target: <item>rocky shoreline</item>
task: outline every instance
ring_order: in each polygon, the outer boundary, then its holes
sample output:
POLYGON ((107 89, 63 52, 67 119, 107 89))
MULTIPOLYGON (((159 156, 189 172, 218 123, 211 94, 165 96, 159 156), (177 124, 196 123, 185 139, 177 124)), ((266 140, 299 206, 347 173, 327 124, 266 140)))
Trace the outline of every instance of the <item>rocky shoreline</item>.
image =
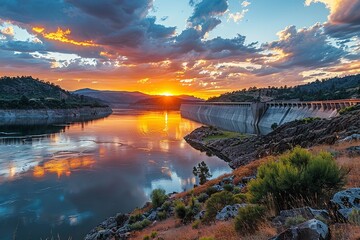
POLYGON ((250 136, 246 138, 238 138, 240 137, 210 140, 207 140, 208 137, 221 133, 221 131, 213 127, 200 127, 183 138, 196 149, 207 152, 208 154, 215 155, 228 162, 233 169, 245 165, 254 160, 271 155, 275 155, 280 154, 297 146, 308 148, 315 145, 326 144, 330 145, 347 138, 360 138, 360 106, 357 106, 354 110, 345 114, 329 119, 312 119, 297 120, 280 126, 272 132, 266 135, 260 136, 250 136))
MULTIPOLYGON (((193 190, 190 195, 186 192, 175 195, 169 194, 168 199, 161 207, 153 208, 150 203, 130 214, 118 214, 107 219, 91 230, 86 236, 85 240, 102 239, 127 239, 136 236, 137 230, 143 235, 142 229, 148 228, 153 229, 157 222, 175 217, 174 204, 177 200, 185 202, 195 195, 197 204, 205 202, 212 193, 222 192, 231 187, 232 191, 246 192, 247 184, 256 177, 256 167, 267 159, 262 157, 279 154, 297 146, 308 148, 317 145, 329 145, 360 140, 360 105, 352 111, 331 119, 306 119, 284 124, 268 135, 260 136, 238 136, 227 138, 224 132, 214 127, 200 127, 185 137, 185 140, 195 148, 218 156, 226 161, 235 169, 233 173, 210 181, 205 187, 201 186, 193 190), (244 165, 248 166, 237 168, 244 165)), ((357 202, 360 196, 360 188, 349 188, 334 194, 327 209, 313 209, 307 206, 300 208, 281 211, 271 222, 278 235, 268 239, 300 239, 297 237, 305 234, 306 239, 330 239, 330 227, 334 227, 334 223, 340 223, 348 222, 350 213, 359 209, 357 202), (289 228, 286 223, 295 219, 303 221, 289 228)), ((249 204, 235 204, 226 206, 216 213, 216 222, 232 221, 237 214, 239 209, 249 206, 249 204)), ((344 145, 349 154, 358 154, 358 146, 348 147, 344 145)), ((204 217, 205 211, 200 209, 194 217, 195 221, 199 221, 204 217)))
POLYGON ((0 109, 0 119, 1 125, 24 125, 38 123, 46 124, 55 123, 66 121, 91 120, 99 118, 108 116, 112 113, 112 109, 109 107, 80 107, 82 108, 60 109, 23 109, 0 109))

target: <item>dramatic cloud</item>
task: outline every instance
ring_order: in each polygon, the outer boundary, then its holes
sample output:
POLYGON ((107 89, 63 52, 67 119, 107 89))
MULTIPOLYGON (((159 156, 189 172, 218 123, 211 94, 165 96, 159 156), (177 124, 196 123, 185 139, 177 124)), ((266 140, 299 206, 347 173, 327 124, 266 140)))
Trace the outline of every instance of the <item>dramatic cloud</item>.
POLYGON ((327 33, 336 38, 345 39, 354 36, 360 37, 360 0, 306 0, 306 5, 309 5, 314 2, 321 2, 325 4, 330 11, 330 15, 328 17, 328 21, 325 25, 325 29, 327 33))
MULTIPOLYGON (((244 35, 243 29, 254 22, 254 19, 242 21, 250 6, 252 15, 256 13, 256 8, 260 3, 252 4, 248 1, 238 1, 232 6, 233 2, 226 0, 185 0, 189 10, 180 23, 170 25, 176 22, 172 14, 156 15, 156 0, 58 0, 54 1, 32 0, 2 0, 0 6, 0 60, 2 74, 26 74, 53 81, 61 80, 61 85, 70 89, 82 87, 97 82, 104 89, 108 88, 138 90, 139 86, 158 91, 165 91, 166 87, 175 89, 179 93, 189 92, 210 95, 255 84, 295 84, 316 76, 331 76, 335 74, 347 74, 359 70, 360 44, 359 36, 360 2, 356 0, 306 0, 306 6, 319 1, 329 9, 328 21, 322 24, 314 22, 304 28, 298 29, 289 22, 286 28, 278 33, 278 39, 260 43, 248 41, 244 35)), ((266 34, 254 29, 253 36, 266 34)), ((267 21, 259 16, 256 21, 267 21)), ((276 31, 285 28, 283 24, 276 31)))
POLYGON ((317 24, 309 28, 305 28, 297 30, 295 26, 291 26, 278 33, 279 39, 280 40, 264 45, 265 48, 273 51, 274 53, 270 58, 269 65, 279 68, 304 67, 313 68, 327 66, 333 64, 339 63, 341 57, 347 55, 343 50, 332 45, 327 37, 323 32, 322 25, 317 24))

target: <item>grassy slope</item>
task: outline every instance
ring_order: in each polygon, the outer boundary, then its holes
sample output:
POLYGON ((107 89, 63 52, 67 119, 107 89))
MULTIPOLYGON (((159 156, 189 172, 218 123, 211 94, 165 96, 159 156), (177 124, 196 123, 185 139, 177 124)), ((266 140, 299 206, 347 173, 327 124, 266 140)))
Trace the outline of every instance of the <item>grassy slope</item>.
MULTIPOLYGON (((156 230, 158 237, 165 239, 180 239, 184 240, 199 239, 199 237, 212 237, 215 239, 242 239, 246 240, 255 239, 268 239, 276 234, 276 229, 271 226, 270 220, 264 223, 258 232, 252 235, 246 236, 238 234, 235 230, 233 220, 225 222, 220 221, 210 225, 200 224, 199 229, 193 229, 191 224, 185 225, 181 224, 180 220, 170 216, 167 220, 157 222, 151 226, 141 231, 134 232, 130 239, 143 239, 144 236, 149 235, 156 230)), ((345 188, 356 187, 360 186, 360 156, 349 156, 346 152, 346 148, 353 146, 358 146, 360 142, 354 142, 350 143, 343 143, 329 146, 329 145, 316 146, 310 149, 311 152, 329 151, 335 154, 337 163, 342 166, 350 170, 345 188)), ((230 174, 226 174, 215 179, 209 181, 205 184, 195 188, 193 190, 177 194, 174 198, 188 198, 192 194, 197 195, 203 192, 212 185, 217 184, 221 179, 235 174, 234 184, 238 182, 244 177, 253 175, 258 167, 262 164, 274 158, 275 157, 267 157, 252 162, 245 166, 236 169, 230 174)), ((331 239, 336 240, 341 239, 354 240, 360 238, 360 226, 348 224, 336 224, 330 226, 332 235, 331 239)))

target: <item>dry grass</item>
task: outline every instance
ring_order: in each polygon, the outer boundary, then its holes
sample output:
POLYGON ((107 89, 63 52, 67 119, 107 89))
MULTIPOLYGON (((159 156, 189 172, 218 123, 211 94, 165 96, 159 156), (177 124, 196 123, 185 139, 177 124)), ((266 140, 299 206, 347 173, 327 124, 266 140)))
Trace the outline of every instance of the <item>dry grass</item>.
POLYGON ((347 224, 335 224, 330 226, 331 238, 333 240, 359 240, 360 238, 360 226, 358 226, 347 224))
MULTIPOLYGON (((276 229, 271 226, 270 222, 266 222, 257 233, 247 236, 241 236, 235 231, 234 224, 234 220, 225 222, 217 222, 211 225, 200 224, 199 229, 193 229, 191 224, 187 225, 183 225, 178 219, 172 217, 164 221, 158 222, 139 232, 132 233, 131 239, 137 239, 142 240, 144 236, 149 235, 154 231, 158 232, 158 237, 167 240, 195 240, 201 237, 212 237, 217 240, 230 240, 234 239, 253 240, 258 240, 267 239, 277 234, 276 229)), ((333 153, 338 164, 349 169, 348 181, 346 187, 360 187, 360 156, 349 156, 346 149, 352 146, 358 146, 360 142, 353 142, 349 143, 344 143, 333 145, 323 145, 313 147, 309 150, 313 152, 328 151, 333 153)), ((245 166, 240 167, 231 173, 223 175, 191 190, 174 195, 173 198, 185 198, 185 202, 191 194, 198 195, 210 187, 220 182, 224 178, 232 175, 236 176, 233 183, 237 185, 243 177, 254 175, 258 167, 262 164, 275 158, 270 156, 252 162, 245 166)), ((360 226, 356 226, 349 224, 336 224, 330 226, 331 234, 331 239, 342 240, 351 240, 360 239, 360 226)), ((143 212, 145 210, 139 210, 143 212)))
POLYGON ((182 225, 177 221, 172 218, 165 221, 156 223, 152 226, 147 228, 140 232, 136 232, 132 235, 130 239, 138 240, 142 240, 146 235, 150 235, 153 231, 157 231, 157 236, 163 239, 168 240, 195 240, 201 237, 212 237, 217 240, 237 240, 241 239, 246 240, 260 240, 267 239, 277 234, 275 229, 269 225, 263 225, 259 231, 252 235, 246 236, 242 236, 238 234, 235 230, 233 221, 220 222, 210 225, 200 225, 199 229, 193 229, 191 225, 182 225))
POLYGON ((204 192, 210 187, 214 185, 219 183, 223 178, 233 175, 235 176, 234 183, 235 184, 237 184, 244 177, 250 176, 254 174, 259 166, 273 158, 271 157, 267 157, 262 159, 256 160, 248 164, 249 165, 242 166, 236 169, 231 173, 227 174, 225 174, 215 179, 213 179, 209 181, 204 184, 197 187, 192 190, 191 190, 174 195, 174 198, 183 198, 187 196, 189 196, 193 193, 194 195, 198 195, 203 192, 204 192))

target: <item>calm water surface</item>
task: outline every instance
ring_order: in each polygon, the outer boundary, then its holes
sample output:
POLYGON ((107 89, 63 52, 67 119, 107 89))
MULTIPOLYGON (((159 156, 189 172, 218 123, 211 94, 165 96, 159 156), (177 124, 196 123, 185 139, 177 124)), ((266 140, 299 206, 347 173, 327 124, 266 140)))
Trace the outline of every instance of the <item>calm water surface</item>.
POLYGON ((150 192, 156 188, 164 188, 167 192, 180 191, 191 188, 195 182, 192 172, 192 167, 201 161, 205 161, 215 177, 231 170, 228 165, 216 157, 209 157, 194 149, 182 139, 185 135, 201 125, 180 117, 179 112, 130 112, 126 110, 116 110, 114 114, 107 118, 84 123, 65 125, 8 127, 0 126, 0 239, 44 239, 48 238, 81 239, 93 227, 106 218, 118 212, 127 212, 148 202, 150 192))

